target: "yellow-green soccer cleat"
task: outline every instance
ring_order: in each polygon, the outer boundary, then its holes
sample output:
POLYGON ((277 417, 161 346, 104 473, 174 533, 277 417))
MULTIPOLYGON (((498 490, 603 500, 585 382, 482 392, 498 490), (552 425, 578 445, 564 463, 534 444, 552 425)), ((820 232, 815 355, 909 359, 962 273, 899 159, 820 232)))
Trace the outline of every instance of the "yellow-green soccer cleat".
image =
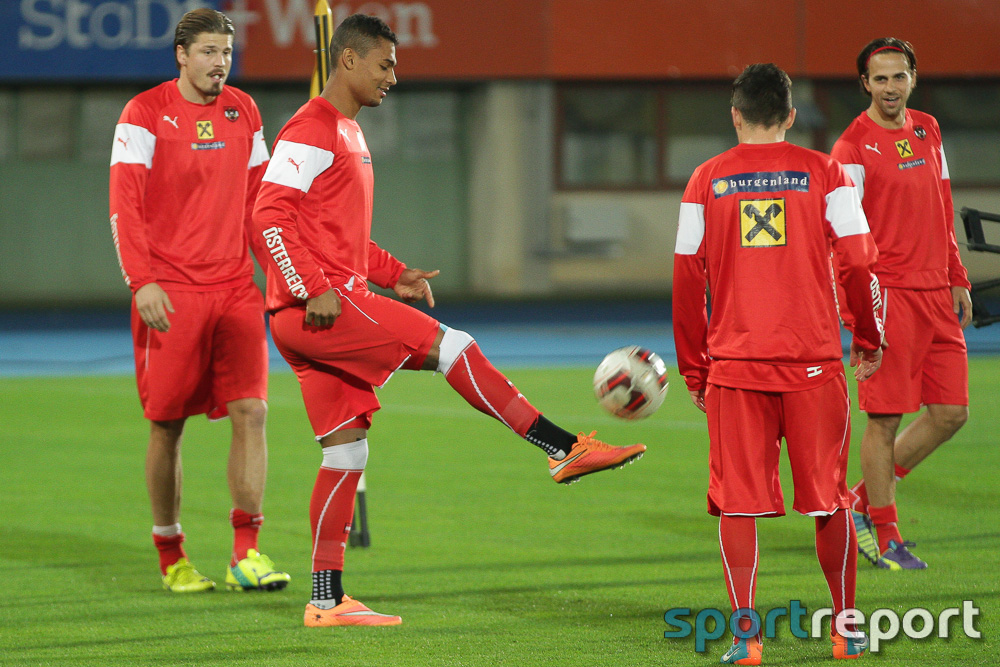
POLYGON ((211 580, 198 572, 187 558, 182 557, 175 563, 167 567, 167 571, 163 578, 163 588, 168 591, 180 593, 209 592, 215 590, 215 583, 211 580))
POLYGON ((249 549, 246 557, 233 566, 229 567, 226 576, 226 583, 227 589, 237 591, 267 591, 280 590, 286 587, 290 580, 290 574, 276 570, 273 561, 265 555, 261 554, 253 549, 249 549))
POLYGON ((858 551, 860 555, 874 565, 877 565, 880 557, 878 541, 874 531, 871 519, 864 513, 852 510, 850 510, 856 531, 858 551))

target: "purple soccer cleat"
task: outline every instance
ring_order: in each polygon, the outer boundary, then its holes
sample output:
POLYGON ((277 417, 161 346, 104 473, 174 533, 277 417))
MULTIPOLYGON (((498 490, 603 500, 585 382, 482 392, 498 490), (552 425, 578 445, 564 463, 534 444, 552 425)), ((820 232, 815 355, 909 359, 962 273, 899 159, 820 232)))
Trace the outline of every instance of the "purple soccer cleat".
POLYGON ((889 548, 884 552, 876 563, 876 567, 893 570, 912 570, 927 569, 927 563, 911 553, 908 548, 916 546, 915 542, 909 541, 898 543, 894 540, 889 540, 889 548))

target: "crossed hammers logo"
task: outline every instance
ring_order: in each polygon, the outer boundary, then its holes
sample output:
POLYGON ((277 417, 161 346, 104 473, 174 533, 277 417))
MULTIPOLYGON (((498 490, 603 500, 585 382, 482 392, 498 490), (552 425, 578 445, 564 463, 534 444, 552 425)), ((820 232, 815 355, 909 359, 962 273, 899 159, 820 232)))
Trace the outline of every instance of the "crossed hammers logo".
POLYGON ((781 206, 773 202, 762 214, 753 204, 747 204, 743 210, 743 214, 748 217, 752 217, 756 224, 749 230, 745 236, 746 242, 752 242, 761 231, 766 231, 776 242, 783 236, 769 223, 773 218, 782 212, 781 206))

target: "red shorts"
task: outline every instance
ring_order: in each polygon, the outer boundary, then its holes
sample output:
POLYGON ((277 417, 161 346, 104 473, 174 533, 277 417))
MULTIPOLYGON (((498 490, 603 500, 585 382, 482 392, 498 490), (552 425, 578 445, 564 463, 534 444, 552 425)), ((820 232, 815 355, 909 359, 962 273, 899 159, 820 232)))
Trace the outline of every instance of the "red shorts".
POLYGON ((226 404, 236 399, 255 398, 266 400, 268 365, 263 296, 253 281, 248 279, 245 284, 227 289, 203 292, 166 290, 175 311, 169 314, 170 330, 164 334, 146 326, 132 303, 132 328, 138 390, 146 419, 166 421, 206 413, 213 419, 228 415, 226 404))
POLYGON ((370 428, 372 415, 380 406, 373 387, 383 385, 398 368, 420 369, 440 329, 439 322, 411 306, 367 291, 343 292, 337 290, 341 300, 341 313, 331 328, 323 329, 305 325, 305 307, 288 308, 272 313, 271 332, 277 348, 298 376, 308 417, 318 440, 360 418, 363 428, 370 428))
POLYGON ((705 396, 710 442, 710 479, 708 495, 708 510, 711 515, 783 516, 785 512, 779 477, 780 439, 785 438, 794 484, 794 511, 810 515, 828 515, 837 510, 849 507, 846 479, 850 433, 850 403, 845 376, 842 371, 826 383, 813 389, 791 392, 765 392, 724 387, 708 383, 705 396))
POLYGON ((879 371, 858 386, 860 410, 877 414, 899 414, 917 412, 922 404, 968 405, 968 357, 965 339, 953 307, 950 288, 934 290, 911 290, 895 288, 883 288, 882 295, 886 348, 879 371))

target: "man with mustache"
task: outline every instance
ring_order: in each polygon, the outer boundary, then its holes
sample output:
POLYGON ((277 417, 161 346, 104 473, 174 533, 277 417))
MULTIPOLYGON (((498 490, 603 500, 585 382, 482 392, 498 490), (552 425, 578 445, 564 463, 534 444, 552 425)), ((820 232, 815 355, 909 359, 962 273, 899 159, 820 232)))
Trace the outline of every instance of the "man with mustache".
POLYGON ((268 157, 259 110, 249 95, 225 84, 232 62, 234 28, 228 17, 214 10, 202 8, 186 13, 175 28, 174 51, 179 77, 139 94, 125 106, 115 131, 110 174, 110 223, 123 277, 133 293, 132 324, 137 382, 144 413, 151 426, 145 477, 152 505, 154 539, 165 590, 182 593, 214 590, 215 583, 195 570, 182 547, 184 536, 179 522, 182 474, 180 447, 185 420, 191 415, 206 414, 211 418, 231 417, 232 434, 227 473, 232 502, 233 551, 225 581, 231 590, 274 590, 286 587, 290 577, 257 551, 266 469, 265 417, 268 367, 262 295, 254 283, 247 226, 268 157))

